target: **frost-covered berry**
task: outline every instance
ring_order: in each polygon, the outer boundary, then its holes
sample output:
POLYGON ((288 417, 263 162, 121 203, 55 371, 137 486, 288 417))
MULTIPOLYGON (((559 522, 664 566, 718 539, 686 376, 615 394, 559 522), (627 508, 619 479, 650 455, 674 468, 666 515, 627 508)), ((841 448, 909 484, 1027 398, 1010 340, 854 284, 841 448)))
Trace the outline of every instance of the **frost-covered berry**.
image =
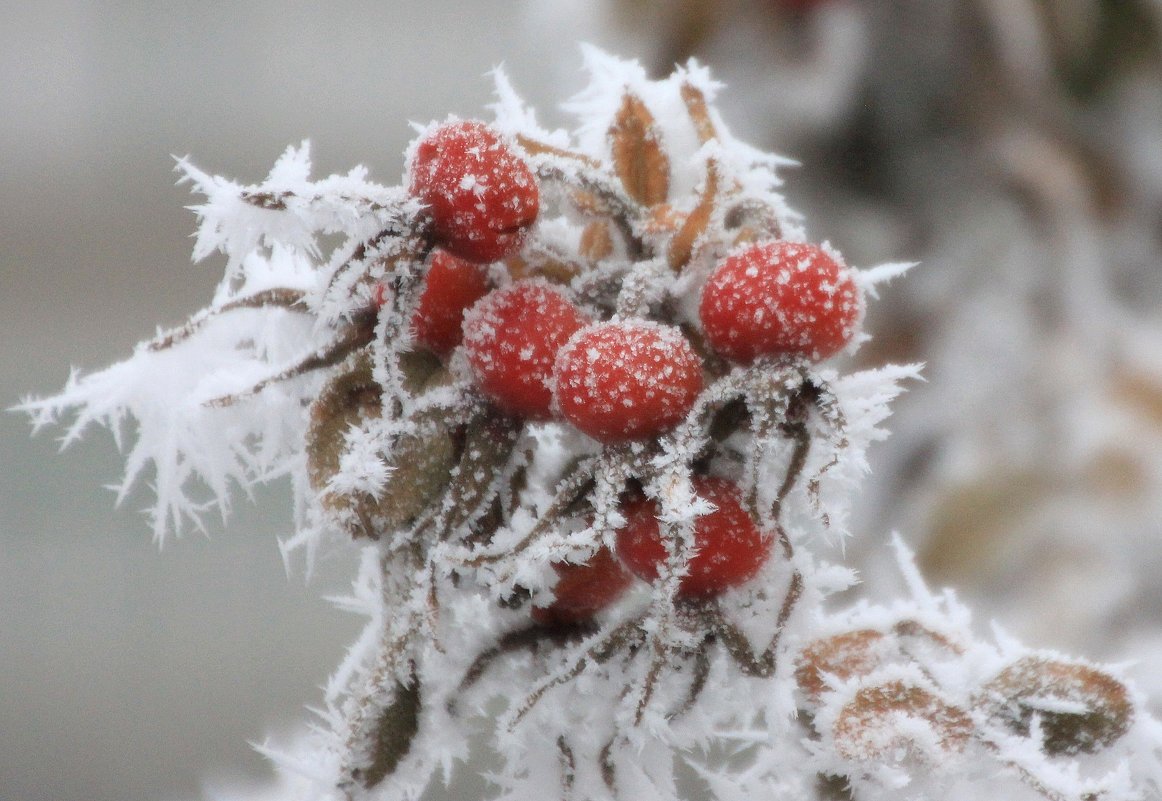
POLYGON ((456 121, 444 124, 427 135, 418 143, 410 163, 410 191, 428 207, 437 242, 456 256, 480 263, 495 261, 518 251, 529 227, 535 222, 539 208, 539 191, 535 177, 523 159, 489 126, 477 121, 456 121))
POLYGON ((463 329, 465 350, 477 387, 501 407, 514 414, 535 419, 549 418, 552 398, 550 383, 553 365, 559 350, 588 320, 562 292, 540 279, 521 280, 488 294, 475 304, 464 317, 463 329))
POLYGON ((598 550, 585 563, 554 563, 553 567, 559 577, 554 589, 554 601, 546 607, 532 607, 531 614, 532 618, 543 625, 564 624, 584 621, 614 602, 627 590, 633 580, 633 576, 623 568, 619 561, 609 549, 603 547, 598 550))
POLYGON ((722 356, 744 363, 760 356, 787 354, 818 360, 829 357, 845 347, 854 336, 861 315, 862 301, 852 272, 817 245, 779 240, 748 245, 728 255, 713 271, 702 293, 699 313, 708 343, 722 356))
POLYGON ((462 325, 465 312, 489 291, 489 278, 487 269, 481 265, 458 258, 443 250, 435 250, 431 256, 423 290, 411 321, 412 331, 418 344, 440 356, 446 355, 461 342, 463 335, 462 325))
MULTIPOLYGON (((756 575, 769 556, 772 540, 763 534, 743 507, 739 488, 730 481, 714 477, 694 477, 693 486, 698 495, 715 506, 715 510, 698 518, 694 530, 694 552, 688 563, 688 573, 681 578, 678 593, 684 597, 711 597, 747 581, 756 575)), ((627 523, 617 531, 616 548, 618 555, 634 574, 647 581, 655 581, 667 560, 667 550, 663 541, 658 518, 660 511, 655 501, 639 496, 625 502, 621 510, 627 523)))
POLYGON ((563 417, 583 432, 606 444, 651 436, 666 430, 684 418, 703 389, 701 360, 677 328, 644 321, 611 321, 593 325, 576 333, 558 354, 554 368, 553 380, 558 406, 563 417))

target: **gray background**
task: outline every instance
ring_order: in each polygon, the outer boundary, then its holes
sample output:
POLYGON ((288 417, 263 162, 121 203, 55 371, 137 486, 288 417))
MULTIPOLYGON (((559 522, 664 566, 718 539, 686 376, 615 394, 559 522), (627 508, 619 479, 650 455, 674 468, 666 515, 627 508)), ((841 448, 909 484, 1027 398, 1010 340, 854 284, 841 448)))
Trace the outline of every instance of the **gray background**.
MULTIPOLYGON (((428 0, 382 3, 217 2, 179 3, 0 2, 0 406, 60 388, 71 365, 93 370, 128 354, 134 342, 204 306, 220 274, 221 262, 190 264, 193 196, 175 184, 172 155, 189 155, 206 170, 244 180, 260 180, 286 145, 312 138, 318 175, 366 164, 382 183, 398 182, 410 121, 483 113, 492 86, 483 73, 505 60, 517 84, 545 99, 550 43, 529 47, 520 3, 467 4, 428 0)), ((227 529, 168 542, 161 552, 151 543, 140 492, 116 512, 104 485, 118 479, 120 463, 108 434, 97 433, 59 456, 53 430, 32 439, 22 416, 0 413, 0 798, 4 801, 117 801, 200 797, 202 785, 263 777, 268 767, 246 744, 300 723, 360 622, 331 608, 320 596, 346 588, 351 565, 325 564, 311 586, 284 573, 275 538, 289 532, 289 494, 280 488, 259 494, 257 509, 241 501, 227 529)), ((569 49, 574 73, 580 58, 569 49)))

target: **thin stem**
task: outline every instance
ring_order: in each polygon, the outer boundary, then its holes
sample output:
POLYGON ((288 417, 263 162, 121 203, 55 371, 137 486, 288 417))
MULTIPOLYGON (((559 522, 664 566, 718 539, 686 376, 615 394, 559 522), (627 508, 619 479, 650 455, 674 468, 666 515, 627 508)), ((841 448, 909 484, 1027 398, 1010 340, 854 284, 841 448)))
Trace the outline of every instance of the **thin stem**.
POLYGON ((304 313, 310 312, 304 301, 305 293, 301 290, 279 287, 258 292, 252 295, 230 301, 217 308, 208 310, 200 315, 190 319, 182 326, 160 335, 146 345, 147 349, 155 352, 170 348, 186 340, 207 324, 210 319, 225 313, 241 309, 253 309, 269 307, 279 307, 304 313))

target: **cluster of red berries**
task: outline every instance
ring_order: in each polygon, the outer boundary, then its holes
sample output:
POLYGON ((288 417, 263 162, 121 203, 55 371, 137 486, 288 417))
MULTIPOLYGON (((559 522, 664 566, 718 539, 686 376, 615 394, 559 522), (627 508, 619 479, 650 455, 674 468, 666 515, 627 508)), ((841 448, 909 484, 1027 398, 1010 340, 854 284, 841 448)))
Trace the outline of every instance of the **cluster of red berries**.
MULTIPOLYGON (((476 388, 507 413, 528 420, 562 419, 606 446, 656 437, 686 418, 704 389, 704 363, 678 326, 637 318, 595 320, 560 288, 542 279, 522 279, 493 290, 486 265, 518 253, 539 211, 539 191, 535 175, 515 147, 492 129, 479 122, 451 122, 434 129, 417 144, 410 165, 410 192, 423 202, 436 246, 411 324, 417 344, 444 358, 462 344, 476 388)), ((705 342, 716 354, 743 365, 762 357, 824 359, 844 348, 854 336, 862 306, 853 273, 823 247, 776 239, 741 245, 716 266, 702 292, 699 315, 705 342)), ((603 549, 583 565, 559 564, 554 604, 534 612, 542 622, 586 618, 616 599, 632 581, 631 573, 648 581, 656 580, 667 559, 654 501, 640 495, 622 502, 626 525, 617 532, 617 556, 603 549)), ((693 555, 678 588, 683 597, 712 597, 755 576, 767 557, 771 543, 744 509, 737 486, 720 478, 695 477, 695 490, 717 509, 697 520, 693 555)))
MULTIPOLYGON (((623 501, 621 511, 627 522, 616 531, 616 555, 604 547, 583 564, 554 564, 558 577, 552 604, 546 607, 533 607, 533 618, 542 623, 568 623, 587 619, 620 598, 636 577, 651 583, 658 580, 669 560, 659 521, 660 511, 657 502, 637 493, 623 501)), ((681 599, 713 598, 752 579, 765 563, 770 552, 771 538, 761 531, 743 505, 740 491, 736 485, 724 479, 702 476, 694 478, 694 488, 700 497, 713 504, 715 510, 698 518, 693 533, 692 554, 679 581, 677 593, 681 599)))

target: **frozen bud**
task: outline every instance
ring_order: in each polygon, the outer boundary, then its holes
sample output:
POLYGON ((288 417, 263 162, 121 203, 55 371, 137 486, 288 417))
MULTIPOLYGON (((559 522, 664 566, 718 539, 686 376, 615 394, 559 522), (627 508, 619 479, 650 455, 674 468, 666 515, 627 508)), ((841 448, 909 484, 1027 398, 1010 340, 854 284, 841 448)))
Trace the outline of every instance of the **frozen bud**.
POLYGON ((1114 743, 1127 731, 1133 716, 1133 710, 1126 687, 1113 677, 1091 666, 1029 655, 1015 662, 985 684, 973 703, 987 711, 991 720, 1022 736, 1029 736, 1034 718, 1039 721, 1043 750, 1050 755, 1073 755, 1081 752, 1093 753, 1114 743))

